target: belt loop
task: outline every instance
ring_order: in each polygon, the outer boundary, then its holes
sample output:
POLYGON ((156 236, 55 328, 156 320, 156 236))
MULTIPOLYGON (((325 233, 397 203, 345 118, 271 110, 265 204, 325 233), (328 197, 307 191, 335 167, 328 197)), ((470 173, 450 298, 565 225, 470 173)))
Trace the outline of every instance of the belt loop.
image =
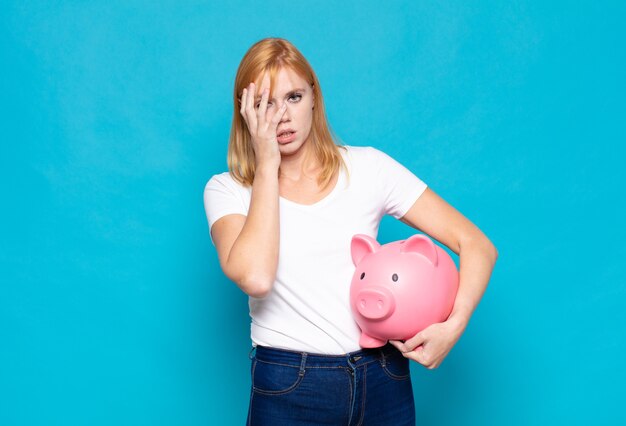
POLYGON ((386 360, 384 351, 382 347, 380 348, 379 349, 382 360, 382 366, 385 367, 386 365, 386 360))
POLYGON ((300 369, 299 374, 301 376, 303 376, 305 372, 305 368, 307 356, 307 354, 306 352, 302 352, 302 357, 300 369))
MULTIPOLYGON (((253 359, 252 352, 255 351, 256 347, 257 346, 253 346, 248 355, 249 359, 251 360, 253 359)), ((255 354, 256 356, 256 351, 255 354)))

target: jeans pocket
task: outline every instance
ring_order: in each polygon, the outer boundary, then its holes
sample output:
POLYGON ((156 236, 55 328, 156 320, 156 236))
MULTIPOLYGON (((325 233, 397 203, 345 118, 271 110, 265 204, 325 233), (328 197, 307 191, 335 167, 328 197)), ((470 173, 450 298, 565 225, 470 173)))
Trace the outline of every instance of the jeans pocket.
POLYGON ((269 395, 280 395, 285 394, 294 390, 299 386, 304 376, 305 370, 300 371, 300 366, 292 366, 267 362, 256 359, 253 361, 252 374, 252 385, 254 392, 269 395))
POLYGON ((406 380, 410 378, 410 369, 409 360, 403 356, 398 352, 391 355, 386 356, 384 362, 381 358, 380 362, 383 370, 388 377, 394 380, 406 380))

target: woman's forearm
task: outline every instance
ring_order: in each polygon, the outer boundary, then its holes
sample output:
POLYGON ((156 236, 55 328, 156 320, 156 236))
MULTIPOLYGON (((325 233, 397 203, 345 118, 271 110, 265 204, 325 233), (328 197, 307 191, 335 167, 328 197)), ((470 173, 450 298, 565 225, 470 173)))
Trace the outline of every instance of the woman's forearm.
POLYGON ((227 261, 229 269, 237 271, 238 283, 241 289, 246 293, 254 297, 265 297, 271 289, 275 278, 278 263, 279 245, 279 195, 278 172, 274 167, 261 168, 257 169, 252 187, 252 194, 248 213, 245 224, 231 250, 227 261))
POLYGON ((453 308, 449 320, 456 322, 464 329, 483 295, 490 279, 498 254, 494 245, 485 237, 482 235, 479 237, 470 239, 460 244, 459 257, 460 268, 459 281, 459 287, 453 308))

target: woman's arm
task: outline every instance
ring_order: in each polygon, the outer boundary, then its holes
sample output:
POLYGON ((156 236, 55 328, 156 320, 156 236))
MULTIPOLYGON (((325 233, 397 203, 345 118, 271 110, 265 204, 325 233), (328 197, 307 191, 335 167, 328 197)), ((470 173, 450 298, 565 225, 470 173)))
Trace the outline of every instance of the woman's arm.
POLYGON ((252 187, 252 193, 248 216, 236 214, 225 216, 215 222, 211 230, 212 236, 216 246, 221 267, 227 277, 233 281, 248 295, 259 298, 265 297, 271 289, 274 281, 277 268, 279 244, 279 203, 278 172, 272 167, 257 169, 252 187))
POLYGON ((487 286, 498 255, 497 249, 485 235, 471 222, 428 187, 405 215, 400 220, 437 240, 459 255, 460 261, 459 287, 452 311, 447 321, 432 325, 405 342, 391 341, 407 358, 411 358, 429 368, 438 367, 464 331, 487 286))
MULTIPOLYGON (((247 294, 254 297, 264 297, 271 291, 277 270, 279 250, 279 193, 278 172, 281 160, 276 134, 278 124, 286 110, 286 102, 274 113, 267 113, 269 86, 262 91, 260 105, 255 108, 256 94, 256 85, 252 82, 242 92, 240 110, 251 136, 251 141, 255 154, 256 165, 248 216, 236 215, 226 216, 214 223, 212 234, 217 248, 221 266, 225 274, 232 280, 247 294)), ((263 79, 268 81, 269 77, 265 71, 263 79)))

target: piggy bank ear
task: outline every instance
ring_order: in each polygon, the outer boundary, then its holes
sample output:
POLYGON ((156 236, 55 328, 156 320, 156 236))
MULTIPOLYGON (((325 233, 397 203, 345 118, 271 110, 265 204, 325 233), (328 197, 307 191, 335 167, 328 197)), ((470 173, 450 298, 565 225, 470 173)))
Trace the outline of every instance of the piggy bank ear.
POLYGON ((428 259, 433 266, 437 266, 438 258, 436 247, 431 239, 421 234, 416 234, 404 241, 401 248, 401 253, 416 253, 428 259))
POLYGON ((351 254, 353 263, 356 267, 360 261, 368 254, 372 253, 376 251, 380 248, 380 244, 373 238, 367 235, 361 234, 357 234, 352 237, 351 244, 351 254))

